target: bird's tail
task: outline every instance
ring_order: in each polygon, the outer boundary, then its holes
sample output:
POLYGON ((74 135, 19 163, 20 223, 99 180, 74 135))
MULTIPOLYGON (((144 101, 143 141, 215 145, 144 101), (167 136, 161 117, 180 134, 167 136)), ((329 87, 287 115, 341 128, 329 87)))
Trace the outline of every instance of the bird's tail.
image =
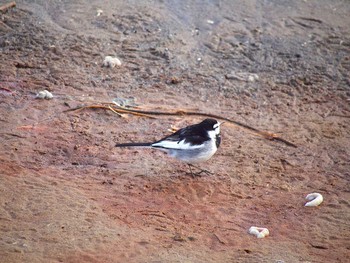
POLYGON ((123 143, 119 144, 116 144, 115 147, 149 147, 153 144, 151 143, 123 143))

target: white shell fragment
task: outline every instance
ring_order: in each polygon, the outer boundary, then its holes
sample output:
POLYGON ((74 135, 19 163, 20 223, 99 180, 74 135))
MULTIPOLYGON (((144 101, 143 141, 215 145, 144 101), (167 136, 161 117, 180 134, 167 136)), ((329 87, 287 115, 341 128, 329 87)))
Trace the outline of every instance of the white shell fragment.
POLYGON ((254 82, 259 80, 259 76, 256 74, 250 74, 248 77, 248 81, 250 82, 254 82))
POLYGON ((251 228, 250 226, 249 232, 248 230, 249 234, 255 235, 258 238, 263 238, 269 235, 269 230, 266 228, 252 226, 251 228))
POLYGON ((101 9, 97 9, 96 12, 96 16, 101 16, 99 15, 103 14, 103 10, 101 9))
POLYGON ((320 205, 323 201, 323 196, 321 194, 317 193, 311 193, 307 195, 305 199, 308 201, 310 201, 305 204, 305 206, 316 206, 320 205))
POLYGON ((229 73, 224 76, 228 79, 238 80, 240 81, 251 82, 255 82, 259 81, 259 75, 258 75, 254 73, 242 72, 237 72, 233 71, 229 73))
POLYGON ((40 91, 36 94, 36 98, 41 99, 51 99, 53 98, 53 94, 50 92, 46 90, 42 90, 44 91, 40 91))
POLYGON ((121 66, 121 62, 117 57, 107 56, 106 56, 103 62, 103 66, 106 67, 114 68, 116 66, 121 66))

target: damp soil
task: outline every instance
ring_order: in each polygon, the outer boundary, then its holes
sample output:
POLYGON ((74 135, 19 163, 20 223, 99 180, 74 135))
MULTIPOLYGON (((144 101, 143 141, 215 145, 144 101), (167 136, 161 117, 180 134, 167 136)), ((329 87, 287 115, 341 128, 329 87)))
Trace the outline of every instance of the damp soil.
POLYGON ((8 262, 347 262, 350 251, 350 74, 350 3, 346 1, 184 1, 68 1, 39 0, 35 1, 16 1, 17 6, 1 14, 0 27, 0 261, 8 262), (153 141, 167 135, 172 128, 179 128, 201 121, 201 116, 159 116, 155 118, 127 115, 121 117, 111 111, 100 109, 65 111, 80 106, 110 102, 115 98, 133 99, 141 108, 170 110, 183 109, 220 115, 278 135, 295 144, 297 148, 263 138, 238 126, 226 124, 222 125, 222 144, 215 156, 200 166, 214 174, 190 177, 187 166, 157 151, 144 149, 120 149, 114 147, 115 143, 135 141, 153 141), (319 207, 304 207, 306 195, 313 192, 322 193, 324 201, 319 207), (267 227, 271 233, 262 240, 247 233, 251 226, 267 227), (101 67, 106 55, 117 56, 123 64, 113 68, 101 67), (47 89, 55 96, 50 100, 36 98, 37 92, 47 89))

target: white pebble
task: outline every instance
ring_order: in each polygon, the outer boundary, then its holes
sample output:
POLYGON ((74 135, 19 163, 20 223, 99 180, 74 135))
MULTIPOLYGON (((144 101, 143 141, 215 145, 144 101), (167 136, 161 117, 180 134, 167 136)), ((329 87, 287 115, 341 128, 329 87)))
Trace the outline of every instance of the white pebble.
POLYGON ((106 67, 114 68, 116 66, 121 66, 121 62, 117 57, 107 56, 106 56, 103 62, 103 66, 106 67))
POLYGON ((51 99, 53 98, 53 94, 50 92, 46 90, 42 90, 44 91, 40 91, 36 94, 36 98, 41 99, 51 99))
POLYGON ((308 201, 310 201, 305 204, 305 206, 316 206, 320 205, 323 201, 323 196, 321 194, 317 193, 310 193, 312 194, 308 194, 305 199, 308 201))
POLYGON ((266 228, 252 226, 252 228, 251 226, 248 232, 250 232, 248 233, 254 235, 258 238, 264 238, 264 237, 269 235, 269 230, 266 228))
POLYGON ((212 20, 207 20, 207 23, 210 24, 214 24, 214 21, 212 20))
POLYGON ((103 10, 101 9, 97 9, 96 11, 96 15, 99 16, 103 13, 103 10))
POLYGON ((250 74, 248 77, 248 81, 250 82, 254 82, 259 80, 259 76, 256 74, 250 74))
POLYGON ((228 79, 233 79, 241 81, 251 82, 255 82, 259 81, 259 75, 253 73, 241 72, 236 72, 232 71, 231 73, 226 74, 225 78, 226 77, 228 79))

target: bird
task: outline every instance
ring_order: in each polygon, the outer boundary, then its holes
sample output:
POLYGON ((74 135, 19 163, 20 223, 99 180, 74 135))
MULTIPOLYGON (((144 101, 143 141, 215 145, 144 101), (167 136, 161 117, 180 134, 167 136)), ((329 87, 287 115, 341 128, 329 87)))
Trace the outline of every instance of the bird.
POLYGON ((209 171, 200 168, 194 165, 195 164, 206 161, 212 157, 215 154, 221 143, 220 128, 221 123, 214 119, 208 118, 199 123, 182 128, 174 133, 154 142, 138 143, 117 143, 115 147, 142 147, 162 150, 172 157, 188 164, 192 176, 193 176, 192 167, 195 167, 201 170, 199 174, 203 172, 210 173, 209 171))

